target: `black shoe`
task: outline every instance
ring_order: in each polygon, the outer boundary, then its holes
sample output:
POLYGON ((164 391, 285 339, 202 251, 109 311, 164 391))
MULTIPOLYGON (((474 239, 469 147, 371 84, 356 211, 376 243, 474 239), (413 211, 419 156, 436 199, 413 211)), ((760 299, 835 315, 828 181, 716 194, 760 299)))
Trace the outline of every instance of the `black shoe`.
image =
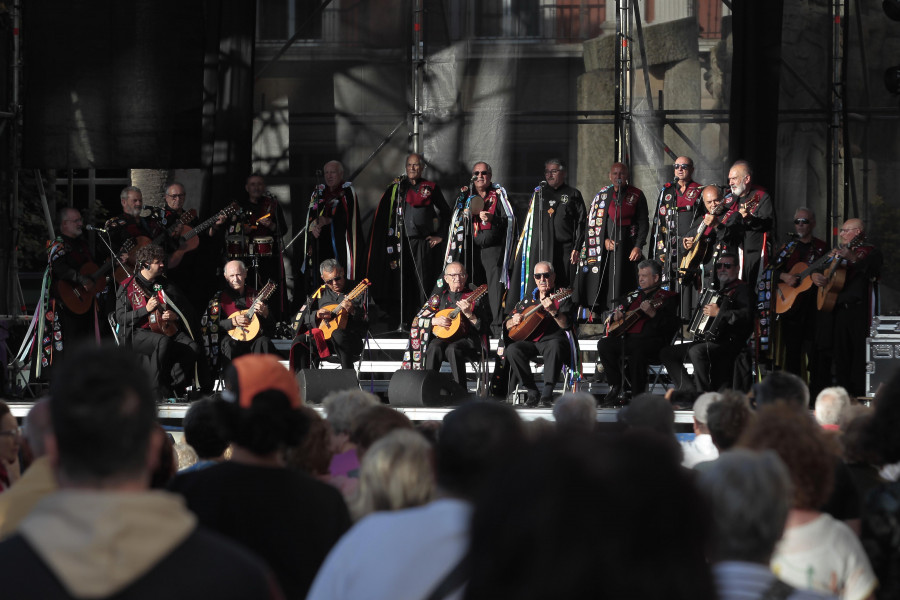
POLYGON ((539 407, 543 408, 552 408, 554 400, 552 396, 541 396, 539 407))
POLYGON ((528 390, 524 405, 529 408, 534 408, 539 406, 540 400, 539 393, 535 390, 528 390))
POLYGON ((602 405, 612 404, 616 402, 622 393, 620 386, 616 385, 611 385, 608 392, 604 398, 602 405))

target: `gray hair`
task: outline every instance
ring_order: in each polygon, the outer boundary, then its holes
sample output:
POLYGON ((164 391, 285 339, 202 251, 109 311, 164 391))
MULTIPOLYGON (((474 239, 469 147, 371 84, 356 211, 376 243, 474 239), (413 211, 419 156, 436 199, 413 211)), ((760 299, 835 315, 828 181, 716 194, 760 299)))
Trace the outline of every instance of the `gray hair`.
POLYGON ((322 262, 319 267, 320 275, 326 272, 333 272, 342 267, 342 266, 335 258, 330 258, 323 261, 322 262))
POLYGON ((380 438, 369 447, 360 463, 358 493, 351 507, 353 517, 357 520, 375 511, 391 511, 420 506, 430 501, 434 495, 435 487, 431 445, 420 433, 410 429, 397 429, 380 438))
POLYGON ((367 407, 381 405, 379 398, 373 394, 357 389, 332 391, 323 398, 323 405, 326 415, 326 419, 330 424, 335 434, 348 434, 352 432, 354 418, 367 407))
POLYGON ((768 564, 775 547, 782 535, 793 497, 792 486, 789 471, 775 452, 770 450, 760 452, 739 448, 724 453, 698 476, 698 485, 710 502, 714 531, 715 544, 712 560, 735 560, 768 564))
POLYGON ((662 268, 658 261, 651 259, 644 259, 638 263, 638 270, 648 268, 652 269, 653 273, 657 275, 661 276, 662 272, 662 268))
POLYGON ((747 175, 750 175, 752 179, 753 169, 751 164, 748 160, 741 159, 734 162, 731 168, 740 167, 744 169, 747 175))
POLYGON ((850 398, 846 389, 840 386, 824 388, 817 396, 815 402, 815 418, 820 425, 835 425, 839 424, 842 412, 850 405, 850 398))
POLYGON ((226 262, 225 267, 224 266, 223 271, 227 270, 227 266, 232 263, 236 263, 240 266, 242 273, 246 274, 248 271, 248 269, 246 265, 243 261, 236 259, 226 262))
POLYGON ((129 192, 136 192, 142 195, 141 189, 136 186, 128 186, 124 187, 120 193, 120 200, 124 200, 127 199, 129 192))
POLYGON ((337 165, 341 177, 343 177, 345 172, 343 164, 340 161, 336 160, 332 160, 327 162, 326 162, 323 168, 328 166, 329 164, 333 164, 337 165))
POLYGON ((567 169, 561 159, 557 158, 552 158, 545 161, 545 169, 549 166, 554 164, 558 166, 559 170, 564 171, 567 169))
POLYGON ((492 174, 492 168, 490 164, 485 161, 476 161, 473 165, 473 169, 479 164, 484 164, 486 167, 488 172, 492 174))
POLYGON ((801 206, 795 210, 794 214, 796 217, 796 214, 800 212, 804 212, 808 213, 811 219, 811 220, 815 221, 816 217, 816 216, 815 212, 811 209, 807 207, 803 206, 801 206))
POLYGON ((582 429, 589 432, 595 429, 597 418, 597 402, 594 396, 586 392, 572 392, 564 394, 555 401, 552 411, 555 421, 560 428, 582 429))
POLYGON ((547 261, 541 261, 535 264, 535 271, 538 266, 543 264, 547 266, 550 273, 554 273, 555 271, 553 266, 551 262, 547 261))

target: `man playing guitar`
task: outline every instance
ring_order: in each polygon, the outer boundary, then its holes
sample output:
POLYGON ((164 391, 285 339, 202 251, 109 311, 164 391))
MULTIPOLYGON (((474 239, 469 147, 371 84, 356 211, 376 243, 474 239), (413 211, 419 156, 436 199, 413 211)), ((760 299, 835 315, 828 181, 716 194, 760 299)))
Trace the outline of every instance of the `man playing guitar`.
POLYGON ((543 308, 544 319, 525 339, 511 343, 505 349, 505 357, 509 362, 513 375, 527 390, 526 406, 535 407, 540 404, 546 407, 552 406, 553 398, 552 394, 565 360, 571 354, 567 333, 572 323, 572 302, 567 298, 560 300, 553 300, 554 292, 559 292, 555 287, 555 275, 552 264, 543 260, 534 266, 534 275, 536 286, 531 298, 519 302, 505 323, 505 327, 508 331, 522 323, 522 312, 539 303, 543 308), (540 394, 529 362, 539 354, 544 355, 543 388, 540 394))
POLYGON ((250 319, 240 312, 249 308, 256 296, 258 290, 246 285, 247 268, 242 261, 234 260, 225 264, 224 275, 228 288, 220 293, 211 301, 207 325, 218 313, 219 317, 219 330, 221 334, 218 338, 220 350, 219 355, 227 361, 249 353, 277 354, 277 350, 274 346, 268 334, 274 325, 270 317, 269 307, 263 302, 258 305, 255 315, 261 322, 261 332, 250 341, 238 341, 225 333, 239 327, 249 327, 250 319), (218 306, 218 312, 212 309, 218 306))
POLYGON ((153 244, 149 244, 136 251, 136 271, 134 275, 125 279, 117 289, 116 318, 120 329, 119 338, 136 352, 148 356, 150 371, 157 374, 158 392, 161 398, 172 398, 177 390, 183 396, 184 389, 194 378, 197 364, 201 392, 211 392, 211 379, 201 357, 200 346, 194 339, 190 327, 191 310, 182 293, 163 276, 165 265, 165 254, 162 248, 153 244), (178 330, 169 336, 172 328, 178 330))
POLYGON ((642 260, 638 266, 638 289, 624 297, 624 301, 616 305, 607 320, 612 324, 623 322, 628 314, 636 317, 631 325, 623 323, 624 333, 614 335, 611 330, 608 337, 599 340, 597 347, 599 358, 603 366, 610 388, 603 405, 613 406, 626 404, 629 395, 623 386, 621 362, 623 357, 627 357, 628 378, 631 384, 631 396, 647 391, 647 366, 654 360, 658 360, 659 350, 670 343, 679 324, 677 313, 677 293, 660 288, 662 266, 654 260, 642 260))
POLYGON ((448 338, 442 338, 434 334, 434 330, 441 327, 448 328, 454 324, 448 316, 434 316, 431 321, 432 336, 427 345, 425 356, 425 369, 439 371, 444 360, 449 362, 453 378, 460 386, 466 386, 466 361, 476 355, 481 347, 480 336, 490 331, 491 315, 484 302, 473 304, 468 298, 471 291, 467 285, 468 275, 463 264, 459 262, 451 262, 445 268, 443 278, 445 284, 439 294, 433 295, 428 302, 431 309, 437 312, 447 309, 461 309, 456 318, 460 321, 456 334, 448 338))

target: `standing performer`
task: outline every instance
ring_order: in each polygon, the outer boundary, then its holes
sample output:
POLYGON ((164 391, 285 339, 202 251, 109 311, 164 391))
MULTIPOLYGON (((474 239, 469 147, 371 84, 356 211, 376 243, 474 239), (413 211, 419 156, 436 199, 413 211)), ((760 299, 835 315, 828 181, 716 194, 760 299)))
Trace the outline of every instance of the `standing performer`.
POLYGON ((424 302, 427 294, 434 286, 440 271, 441 244, 450 222, 450 210, 437 183, 421 178, 426 165, 420 154, 412 153, 406 158, 406 173, 388 186, 379 203, 374 216, 369 242, 367 277, 373 281, 372 293, 377 301, 389 314, 392 327, 407 327, 424 302))
MULTIPOLYGON (((143 206, 142 193, 139 187, 133 186, 127 186, 120 192, 120 200, 123 210, 122 214, 108 219, 104 227, 108 232, 111 245, 114 251, 118 252, 129 242, 133 244, 135 248, 146 245, 155 240, 164 243, 165 228, 153 216, 141 217, 143 206)), ((119 258, 131 268, 134 268, 134 260, 123 254, 119 258)), ((130 255, 134 255, 133 249, 130 255)))
POLYGON ((509 286, 509 276, 515 232, 515 217, 504 188, 492 182, 492 169, 487 162, 477 162, 472 168, 472 187, 462 187, 455 207, 448 235, 448 243, 444 263, 461 262, 472 272, 472 283, 477 285, 487 282, 491 316, 490 331, 492 336, 499 338, 502 334, 504 295, 509 286))
POLYGON ((696 301, 696 289, 692 286, 681 286, 678 270, 686 250, 681 240, 688 235, 694 219, 703 206, 701 199, 701 186, 692 179, 694 169, 693 160, 686 156, 679 156, 673 165, 674 173, 674 183, 666 182, 658 197, 651 230, 652 234, 651 248, 655 258, 662 266, 661 286, 680 292, 680 307, 679 316, 684 320, 688 319, 696 301))
POLYGON ((613 163, 609 173, 610 185, 603 188, 594 198, 589 209, 587 235, 581 251, 580 268, 576 298, 579 305, 591 308, 608 306, 611 302, 637 286, 637 263, 641 259, 649 228, 649 219, 647 201, 642 191, 628 184, 629 170, 623 163, 613 163))
POLYGON ((813 283, 819 288, 832 289, 831 294, 823 294, 834 304, 831 313, 820 309, 817 329, 831 339, 820 339, 821 352, 816 367, 814 388, 819 389, 832 384, 820 385, 834 376, 834 384, 844 387, 853 396, 865 396, 865 341, 870 328, 873 309, 873 287, 878 278, 883 261, 882 252, 865 239, 865 226, 862 220, 853 218, 844 222, 839 232, 840 246, 831 251, 830 255, 839 262, 836 268, 844 271, 843 287, 834 286, 835 278, 830 279, 821 273, 812 273, 813 283))
POLYGON ((566 183, 566 168, 560 159, 552 158, 545 162, 544 180, 534 191, 526 220, 517 244, 508 294, 509 304, 519 302, 530 296, 535 287, 530 275, 539 261, 546 261, 552 264, 559 287, 571 286, 574 280, 578 251, 584 241, 585 219, 585 204, 581 192, 566 183))
POLYGON ((192 322, 191 309, 184 296, 174 285, 169 284, 163 276, 165 265, 165 253, 159 245, 151 244, 139 249, 136 254, 137 269, 134 275, 124 280, 117 290, 116 319, 120 328, 119 337, 137 353, 147 355, 150 360, 149 368, 158 383, 158 392, 161 398, 173 397, 177 390, 180 396, 195 377, 195 364, 198 369, 199 384, 203 393, 211 392, 211 381, 201 354, 200 348, 190 328, 192 322), (180 365, 180 373, 177 379, 173 369, 180 365))
POLYGON ((725 197, 726 204, 736 207, 737 211, 734 217, 743 234, 742 247, 743 252, 742 261, 741 279, 754 287, 760 270, 768 261, 771 253, 774 211, 772 198, 765 189, 752 183, 753 172, 750 163, 744 160, 737 160, 729 171, 728 178, 731 194, 725 197))
POLYGON ((359 214, 358 198, 351 182, 345 181, 343 164, 335 160, 325 164, 323 170, 325 183, 317 186, 311 196, 306 218, 307 230, 304 235, 303 272, 306 292, 311 292, 321 284, 318 268, 325 259, 334 258, 339 264, 346 265, 347 277, 352 280, 360 276, 364 267, 364 246, 359 214))
POLYGON ((705 287, 714 287, 718 285, 714 265, 723 252, 738 252, 742 233, 736 223, 737 205, 732 205, 730 210, 723 200, 721 189, 716 185, 707 185, 702 190, 701 195, 703 206, 691 224, 686 236, 682 238, 681 243, 685 251, 679 273, 683 287, 691 287, 695 290, 705 287))
POLYGON ((661 284, 662 267, 654 260, 644 260, 639 263, 638 278, 638 289, 627 295, 608 317, 610 327, 617 325, 617 329, 610 329, 608 337, 598 340, 597 351, 610 387, 604 403, 608 406, 625 405, 630 398, 647 391, 647 369, 652 360, 658 360, 660 349, 670 344, 679 323, 677 312, 677 292, 664 289, 661 284), (622 357, 627 360, 627 371, 631 386, 631 390, 626 390, 622 376, 622 357))

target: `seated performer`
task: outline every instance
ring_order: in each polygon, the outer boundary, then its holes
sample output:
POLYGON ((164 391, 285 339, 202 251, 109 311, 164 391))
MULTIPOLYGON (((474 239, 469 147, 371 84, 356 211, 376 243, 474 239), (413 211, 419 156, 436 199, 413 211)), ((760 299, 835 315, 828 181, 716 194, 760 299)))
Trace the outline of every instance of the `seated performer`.
POLYGON ((471 289, 466 285, 468 276, 465 267, 460 262, 452 262, 446 266, 443 277, 446 284, 435 299, 434 295, 428 302, 436 313, 446 309, 460 309, 456 318, 459 322, 458 329, 455 334, 448 338, 439 337, 435 332, 441 328, 446 330, 455 324, 448 316, 436 316, 431 319, 431 336, 425 352, 425 368, 439 371, 444 360, 449 362, 454 380, 462 386, 466 386, 466 360, 476 355, 481 347, 481 336, 489 331, 491 318, 486 302, 475 302, 474 306, 468 297, 472 295, 471 289))
POLYGON ((180 291, 163 277, 165 266, 165 253, 160 246, 150 244, 139 249, 136 254, 136 273, 123 281, 117 290, 116 319, 120 328, 119 337, 136 352, 147 355, 150 360, 150 369, 158 383, 158 393, 163 398, 173 397, 176 390, 184 395, 184 389, 194 378, 196 364, 202 392, 211 392, 211 382, 204 362, 201 358, 200 348, 187 324, 191 322, 191 308, 180 291), (173 370, 177 364, 182 372, 177 380, 173 379, 173 370), (177 330, 173 335, 170 331, 171 327, 177 330))
POLYGON ((318 268, 324 284, 313 296, 310 303, 303 312, 302 327, 292 343, 292 362, 297 370, 304 365, 302 360, 294 361, 294 352, 304 348, 308 342, 312 345, 311 354, 314 362, 318 364, 318 358, 326 358, 336 353, 343 369, 353 368, 353 364, 361 355, 369 325, 369 316, 374 307, 368 300, 368 293, 364 290, 352 299, 346 296, 358 286, 359 282, 346 279, 344 267, 334 259, 325 259, 318 268), (327 338, 321 329, 324 323, 329 323, 337 318, 347 324, 332 330, 327 338), (313 340, 308 340, 308 335, 311 331, 313 340), (340 306, 339 313, 334 312, 340 306))
POLYGON ((553 299, 562 291, 555 288, 555 275, 552 264, 543 260, 535 265, 534 276, 537 286, 532 294, 532 298, 519 302, 505 324, 507 331, 523 323, 523 312, 538 304, 543 307, 539 312, 543 318, 537 325, 535 329, 518 341, 514 341, 505 348, 505 356, 515 377, 527 390, 526 407, 536 407, 539 403, 546 407, 551 406, 553 389, 560 376, 560 372, 566 358, 571 352, 566 331, 571 327, 573 306, 567 297, 563 299, 553 299), (544 380, 543 391, 539 394, 529 362, 539 354, 544 358, 544 380))
POLYGON ((625 297, 613 310, 608 319, 612 327, 621 323, 619 329, 610 329, 608 337, 599 340, 597 349, 610 389, 605 399, 605 405, 626 404, 629 394, 624 390, 621 364, 623 357, 628 359, 628 378, 631 384, 630 397, 646 391, 647 383, 647 368, 651 361, 658 358, 659 350, 670 343, 679 323, 677 312, 677 293, 660 288, 662 266, 654 260, 642 260, 638 266, 638 289, 625 297), (628 314, 636 315, 633 324, 627 326, 625 319, 628 314))
POLYGON ((247 310, 255 299, 259 291, 245 284, 248 270, 245 264, 237 259, 226 263, 224 275, 228 285, 228 289, 217 294, 210 303, 210 308, 206 325, 207 329, 211 329, 210 324, 218 317, 219 324, 218 328, 219 354, 227 362, 242 355, 251 353, 278 354, 269 336, 274 324, 271 318, 268 305, 262 300, 258 305, 254 316, 259 320, 259 330, 256 336, 251 339, 243 341, 233 338, 229 333, 238 328, 246 330, 251 324, 251 319, 241 312, 247 310))
POLYGON ((677 390, 696 391, 698 386, 694 384, 683 363, 686 356, 694 365, 694 375, 701 391, 717 391, 724 386, 730 387, 732 383, 733 365, 736 357, 745 345, 753 327, 751 308, 752 304, 752 289, 738 278, 739 262, 736 253, 726 252, 721 254, 716 265, 720 294, 728 300, 723 309, 722 303, 711 303, 696 307, 695 320, 700 312, 717 323, 718 327, 700 340, 663 348, 660 352, 660 357, 675 385, 677 390))

